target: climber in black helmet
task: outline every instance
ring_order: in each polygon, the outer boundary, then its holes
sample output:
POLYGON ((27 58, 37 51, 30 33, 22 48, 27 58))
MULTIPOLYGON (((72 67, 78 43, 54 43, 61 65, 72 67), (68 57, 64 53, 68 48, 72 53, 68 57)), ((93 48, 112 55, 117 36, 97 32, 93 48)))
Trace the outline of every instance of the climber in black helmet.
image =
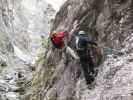
POLYGON ((78 35, 75 37, 76 49, 78 54, 80 58, 81 65, 83 70, 86 81, 87 84, 91 84, 94 80, 94 73, 95 75, 94 68, 94 61, 93 63, 92 58, 90 54, 90 49, 88 45, 96 45, 97 47, 97 43, 95 43, 95 42, 90 40, 86 33, 83 31, 79 31, 78 35))

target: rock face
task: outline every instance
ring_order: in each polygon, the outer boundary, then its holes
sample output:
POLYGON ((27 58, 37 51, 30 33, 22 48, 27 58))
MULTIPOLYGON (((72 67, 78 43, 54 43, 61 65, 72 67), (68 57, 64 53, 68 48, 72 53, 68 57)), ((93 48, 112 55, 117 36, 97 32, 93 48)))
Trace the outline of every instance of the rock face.
MULTIPOLYGON (((53 25, 52 30, 68 30, 72 35, 72 42, 74 34, 79 30, 84 30, 90 34, 91 34, 91 38, 97 41, 101 47, 106 46, 116 50, 111 51, 111 54, 106 54, 105 60, 99 67, 99 71, 91 90, 88 89, 84 79, 83 72, 82 72, 80 64, 75 61, 69 56, 69 62, 66 66, 64 59, 62 56, 63 51, 59 49, 52 50, 51 45, 49 43, 48 51, 44 58, 43 56, 38 60, 37 67, 38 67, 34 76, 32 84, 33 90, 33 94, 30 98, 30 100, 132 100, 133 98, 132 90, 133 82, 132 83, 133 73, 132 75, 133 67, 132 69, 133 61, 132 59, 133 55, 132 49, 133 37, 132 31, 133 23, 133 0, 68 0, 61 8, 57 14, 53 25), (121 54, 117 53, 120 51, 123 53, 121 54)), ((69 43, 73 44, 73 42, 69 43)), ((73 45, 70 46, 72 46, 73 49, 73 45)))
MULTIPOLYGON (((38 43, 41 37, 39 36, 43 35, 46 36, 50 29, 50 22, 53 17, 55 13, 54 9, 52 9, 51 5, 50 5, 43 0, 38 1, 36 0, 31 0, 33 1, 27 0, 23 0, 19 1, 15 0, 1 0, 0 3, 1 1, 0 8, 1 6, 0 13, 0 25, 1 23, 0 31, 1 37, 3 37, 3 33, 7 38, 8 41, 9 39, 9 43, 8 44, 15 48, 20 49, 23 53, 31 55, 34 55, 35 51, 39 46, 40 44, 38 43)), ((8 49, 10 47, 9 45, 8 49)))
MULTIPOLYGON (((49 4, 44 1, 46 0, 0 0, 0 100, 21 100, 20 96, 20 94, 24 95, 28 95, 24 92, 27 91, 31 83, 32 73, 32 68, 31 64, 35 58, 37 49, 38 49, 41 44, 41 35, 46 36, 50 29, 50 26, 51 20, 55 14, 55 10, 49 4)), ((25 100, 23 96, 22 100, 25 100)))

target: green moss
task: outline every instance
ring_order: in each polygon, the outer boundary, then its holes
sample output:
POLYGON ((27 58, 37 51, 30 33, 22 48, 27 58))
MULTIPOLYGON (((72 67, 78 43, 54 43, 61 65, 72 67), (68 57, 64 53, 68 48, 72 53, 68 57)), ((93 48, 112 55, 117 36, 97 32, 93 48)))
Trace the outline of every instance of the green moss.
POLYGON ((56 97, 50 97, 50 99, 48 100, 56 100, 58 98, 56 97))
POLYGON ((42 47, 47 48, 48 46, 48 38, 43 37, 41 43, 42 43, 42 47))
POLYGON ((9 40, 6 33, 4 33, 0 32, 0 46, 1 48, 0 49, 5 50, 7 49, 7 44, 9 40))
MULTIPOLYGON (((43 96, 47 93, 44 93, 44 91, 51 88, 53 84, 54 80, 53 73, 54 73, 56 64, 59 64, 57 63, 61 60, 62 54, 62 50, 56 49, 54 50, 50 48, 52 47, 48 47, 49 50, 52 50, 50 55, 49 58, 46 59, 44 56, 45 55, 41 55, 38 60, 36 64, 36 68, 37 68, 36 72, 34 74, 32 82, 32 87, 33 93, 30 99, 31 100, 42 100, 42 96, 43 96), (55 58, 56 56, 56 60, 55 58)), ((49 100, 56 100, 56 92, 55 95, 51 95, 49 100)), ((49 42, 48 45, 46 46, 49 46, 49 42)))
POLYGON ((53 69, 55 67, 47 64, 47 59, 46 61, 44 57, 43 57, 39 59, 37 63, 37 66, 39 70, 36 71, 33 77, 32 86, 33 93, 32 98, 32 100, 42 100, 38 98, 41 98, 42 93, 40 92, 46 89, 48 87, 50 87, 48 86, 52 84, 50 83, 52 79, 53 69))
POLYGON ((0 64, 0 73, 4 70, 6 66, 1 66, 0 64))
POLYGON ((57 92, 55 92, 50 95, 48 100, 57 100, 57 92))
POLYGON ((8 65, 7 64, 6 62, 2 62, 0 65, 2 66, 0 67, 4 67, 8 65))

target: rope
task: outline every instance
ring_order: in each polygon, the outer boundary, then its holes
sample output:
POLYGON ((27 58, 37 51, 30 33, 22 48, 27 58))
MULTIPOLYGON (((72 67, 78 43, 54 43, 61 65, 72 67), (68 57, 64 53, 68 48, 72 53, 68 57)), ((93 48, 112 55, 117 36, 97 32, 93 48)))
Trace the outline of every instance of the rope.
POLYGON ((109 53, 113 54, 118 53, 116 54, 122 54, 120 55, 124 54, 125 54, 125 53, 119 50, 110 48, 105 46, 99 46, 99 47, 109 51, 109 53), (113 52, 114 52, 115 53, 113 53, 113 52))

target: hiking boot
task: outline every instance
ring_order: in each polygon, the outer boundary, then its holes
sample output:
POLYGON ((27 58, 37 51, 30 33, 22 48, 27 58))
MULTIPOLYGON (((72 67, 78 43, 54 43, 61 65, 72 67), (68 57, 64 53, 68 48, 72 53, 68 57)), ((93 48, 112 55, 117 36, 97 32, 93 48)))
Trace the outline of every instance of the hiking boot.
POLYGON ((86 85, 90 85, 94 80, 96 78, 90 75, 89 76, 86 82, 88 84, 86 85))
POLYGON ((88 84, 88 89, 90 90, 95 88, 96 84, 96 82, 94 81, 90 84, 88 84))

